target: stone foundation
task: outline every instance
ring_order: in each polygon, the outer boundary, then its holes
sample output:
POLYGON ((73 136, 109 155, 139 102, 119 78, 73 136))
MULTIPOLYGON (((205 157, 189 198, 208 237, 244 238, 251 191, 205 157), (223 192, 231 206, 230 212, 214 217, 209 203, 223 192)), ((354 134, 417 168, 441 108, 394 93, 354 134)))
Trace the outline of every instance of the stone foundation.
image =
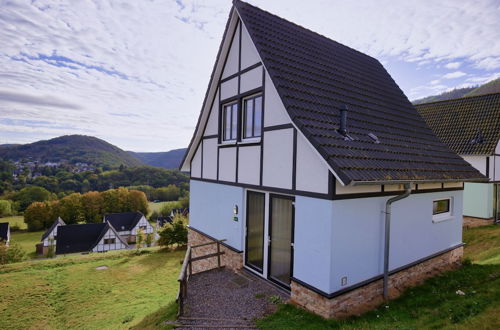
MULTIPOLYGON (((291 284, 291 302, 325 318, 343 318, 354 315, 358 315, 373 309, 384 302, 383 295, 383 280, 379 279, 366 285, 332 298, 328 298, 321 295, 294 281, 291 284)), ((423 283, 425 279, 432 277, 446 271, 454 269, 460 266, 460 261, 463 254, 463 246, 455 249, 393 274, 389 278, 389 292, 390 300, 399 297, 406 289, 423 283)))
POLYGON ((494 222, 493 218, 488 219, 465 216, 463 218, 463 228, 466 229, 483 226, 492 225, 494 222))
MULTIPOLYGON (((232 270, 237 270, 243 268, 243 254, 235 251, 221 244, 219 249, 225 253, 220 256, 221 260, 221 265, 232 270)), ((217 257, 212 257, 192 262, 192 268, 193 274, 216 268, 218 264, 218 260, 217 257)), ((191 246, 210 242, 214 242, 214 239, 207 236, 191 228, 188 228, 188 245, 191 246)), ((192 249, 192 257, 204 256, 205 255, 215 253, 217 252, 217 244, 212 244, 192 249)))

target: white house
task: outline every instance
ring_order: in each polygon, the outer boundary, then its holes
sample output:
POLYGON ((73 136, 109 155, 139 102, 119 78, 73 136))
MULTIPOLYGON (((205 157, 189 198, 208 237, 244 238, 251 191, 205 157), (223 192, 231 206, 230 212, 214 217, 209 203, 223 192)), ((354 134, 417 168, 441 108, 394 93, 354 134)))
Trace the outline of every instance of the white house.
MULTIPOLYGON (((438 140, 382 65, 375 59, 248 4, 235 0, 231 11, 194 134, 180 169, 190 172, 190 217, 189 244, 225 239, 223 261, 227 268, 243 268, 290 290, 294 302, 327 318, 348 315, 380 303, 384 291, 386 297, 395 294, 414 281, 456 264, 462 255, 462 216, 463 182, 485 180, 480 173, 438 140)), ((193 264, 195 272, 206 266, 193 264)))
POLYGON ((103 222, 110 222, 117 231, 121 237, 125 239, 129 243, 136 243, 136 238, 137 232, 140 228, 144 234, 151 234, 155 232, 153 227, 146 218, 141 212, 126 212, 124 213, 120 213, 106 214, 104 217, 103 222))
POLYGON ((60 226, 65 226, 66 224, 59 216, 53 223, 49 229, 42 235, 41 239, 41 243, 37 244, 36 246, 37 254, 46 256, 51 245, 55 247, 57 239, 57 228, 60 226))
POLYGON ((7 222, 0 222, 0 241, 3 241, 8 247, 10 240, 10 224, 7 222))
POLYGON ((56 254, 84 253, 91 252, 103 252, 113 250, 129 249, 129 245, 127 243, 109 223, 91 223, 89 224, 67 225, 59 227, 56 244, 56 254))
POLYGON ((496 222, 500 221, 500 93, 482 95, 415 105, 417 109, 430 127, 434 130, 435 134, 453 150, 488 178, 490 182, 482 183, 466 183, 464 191, 464 215, 484 219, 492 219, 496 222))

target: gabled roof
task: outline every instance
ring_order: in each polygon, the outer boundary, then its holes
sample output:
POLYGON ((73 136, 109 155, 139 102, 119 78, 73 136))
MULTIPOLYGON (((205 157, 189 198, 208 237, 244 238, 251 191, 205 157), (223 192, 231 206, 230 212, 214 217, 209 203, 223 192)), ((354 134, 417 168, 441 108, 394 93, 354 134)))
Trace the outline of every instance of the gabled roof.
POLYGON ((65 254, 91 251, 99 242, 109 229, 110 230, 114 231, 118 239, 127 245, 110 224, 102 222, 104 223, 96 223, 61 226, 58 230, 58 236, 56 242, 56 254, 65 254))
POLYGON ((482 95, 421 104, 416 105, 417 109, 438 137, 445 143, 455 152, 461 155, 493 155, 496 147, 500 140, 500 93, 482 95))
POLYGON ((106 214, 103 221, 110 222, 115 229, 119 231, 129 231, 133 229, 144 215, 140 212, 127 212, 123 213, 118 213, 106 214))
POLYGON ((49 229, 43 234, 41 239, 42 241, 49 236, 49 235, 58 225, 62 225, 62 226, 66 225, 64 221, 59 217, 53 222, 53 223, 49 229))
POLYGON ((233 4, 248 31, 288 113, 294 124, 317 150, 344 184, 396 181, 440 181, 485 180, 480 173, 452 151, 435 136, 401 90, 378 60, 246 3, 234 0, 233 4), (348 129, 353 141, 346 140, 338 131, 340 120, 340 108, 348 105, 348 129), (380 143, 375 143, 367 134, 375 134, 380 143))
POLYGON ((8 240, 9 224, 8 222, 1 222, 0 225, 0 240, 6 241, 8 240))

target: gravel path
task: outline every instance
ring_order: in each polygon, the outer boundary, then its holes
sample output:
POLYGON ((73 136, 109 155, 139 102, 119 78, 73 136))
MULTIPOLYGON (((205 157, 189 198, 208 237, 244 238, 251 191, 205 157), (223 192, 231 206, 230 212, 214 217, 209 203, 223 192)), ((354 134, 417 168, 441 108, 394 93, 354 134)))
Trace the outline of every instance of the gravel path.
POLYGON ((224 326, 235 325, 253 327, 253 320, 275 311, 277 307, 276 300, 287 301, 290 297, 285 291, 278 288, 266 281, 247 271, 234 272, 223 268, 192 275, 188 283, 188 289, 184 317, 179 320, 189 328, 204 328, 203 325, 224 326))

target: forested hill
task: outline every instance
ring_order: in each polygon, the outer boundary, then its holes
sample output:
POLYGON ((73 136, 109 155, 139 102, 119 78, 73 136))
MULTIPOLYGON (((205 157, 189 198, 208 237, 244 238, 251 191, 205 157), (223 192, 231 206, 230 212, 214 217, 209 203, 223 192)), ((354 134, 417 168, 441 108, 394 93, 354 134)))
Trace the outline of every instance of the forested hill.
POLYGON ((30 144, 18 145, 0 145, 0 158, 13 161, 28 160, 42 162, 69 163, 73 164, 78 163, 86 163, 90 165, 100 166, 112 168, 116 168, 122 165, 131 167, 134 166, 142 165, 141 161, 129 153, 107 142, 92 136, 78 135, 68 135, 46 140, 38 141, 30 144))
POLYGON ((465 97, 482 95, 492 93, 496 93, 500 92, 500 78, 498 78, 480 86, 474 87, 460 88, 454 89, 450 91, 441 93, 442 94, 430 96, 412 101, 413 104, 419 104, 439 101, 457 98, 465 97))
POLYGON ((179 167, 183 157, 187 149, 185 147, 181 149, 176 149, 166 152, 135 152, 129 151, 129 153, 136 157, 144 163, 153 166, 160 167, 168 169, 176 169, 179 167))

